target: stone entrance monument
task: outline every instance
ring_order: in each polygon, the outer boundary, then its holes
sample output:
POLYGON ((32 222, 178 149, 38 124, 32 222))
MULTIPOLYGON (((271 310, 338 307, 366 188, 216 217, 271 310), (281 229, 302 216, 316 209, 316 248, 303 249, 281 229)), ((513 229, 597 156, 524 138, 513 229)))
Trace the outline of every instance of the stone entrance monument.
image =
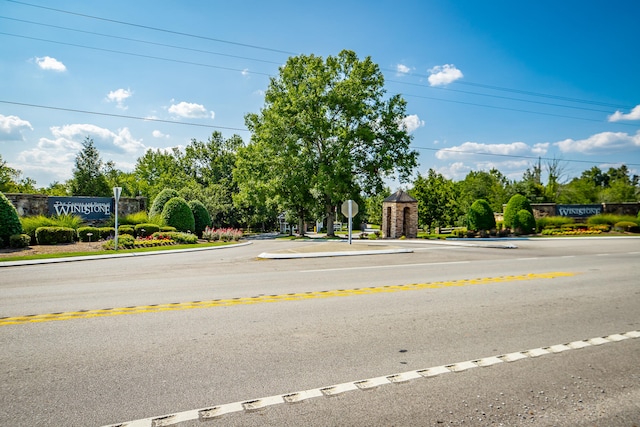
POLYGON ((383 200, 383 207, 382 230, 383 238, 399 238, 404 235, 407 238, 416 238, 418 230, 418 202, 402 190, 398 190, 397 192, 383 200))

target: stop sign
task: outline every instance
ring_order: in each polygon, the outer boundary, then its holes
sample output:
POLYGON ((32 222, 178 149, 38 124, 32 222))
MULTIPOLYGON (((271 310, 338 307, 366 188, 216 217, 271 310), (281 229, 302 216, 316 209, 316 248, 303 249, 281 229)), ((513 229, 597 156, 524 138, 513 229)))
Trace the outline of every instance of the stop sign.
POLYGON ((346 200, 341 206, 341 211, 344 216, 348 218, 351 218, 355 216, 358 212, 358 206, 356 202, 352 200, 346 200), (349 214, 349 205, 351 202, 351 217, 349 214))

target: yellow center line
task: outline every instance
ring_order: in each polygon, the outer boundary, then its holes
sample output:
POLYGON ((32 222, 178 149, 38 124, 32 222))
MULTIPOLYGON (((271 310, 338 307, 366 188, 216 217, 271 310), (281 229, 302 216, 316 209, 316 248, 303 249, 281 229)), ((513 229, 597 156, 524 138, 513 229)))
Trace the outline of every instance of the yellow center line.
POLYGON ((264 295, 253 297, 243 297, 228 299, 219 299, 204 301, 194 301, 181 303, 161 304, 77 311, 24 316, 6 317, 0 318, 0 326, 79 319, 159 312, 245 305, 314 299, 339 297, 429 289, 435 289, 528 280, 550 279, 575 276, 575 273, 565 272, 551 272, 547 273, 492 277, 400 285, 394 285, 358 288, 283 294, 279 295, 264 295))

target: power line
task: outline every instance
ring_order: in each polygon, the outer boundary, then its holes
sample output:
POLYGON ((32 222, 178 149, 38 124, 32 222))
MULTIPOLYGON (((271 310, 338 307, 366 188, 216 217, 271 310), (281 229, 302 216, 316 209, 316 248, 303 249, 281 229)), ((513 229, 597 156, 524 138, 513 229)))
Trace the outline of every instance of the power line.
MULTIPOLYGON (((284 50, 242 43, 172 30, 101 17, 65 10, 32 4, 15 0, 4 0, 13 3, 36 8, 98 20, 172 34, 195 38, 250 48, 290 55, 299 55, 297 53, 284 50)), ((635 107, 632 106, 588 100, 523 90, 458 80, 454 84, 461 84, 493 90, 522 94, 530 96, 559 100, 576 103, 587 104, 622 109, 631 109, 635 107)), ((429 76, 416 73, 406 73, 406 74, 423 78, 428 78, 429 76)), ((385 69, 381 70, 397 73, 397 70, 385 69)), ((250 58, 242 58, 244 59, 255 60, 250 58)), ((535 102, 533 101, 523 101, 526 102, 535 102)), ((567 105, 566 108, 572 108, 567 105)), ((478 95, 482 94, 474 93, 478 95)))
POLYGON ((177 35, 222 43, 238 46, 292 55, 297 55, 297 53, 276 49, 254 45, 236 42, 199 35, 171 30, 155 27, 106 18, 85 14, 54 8, 22 2, 14 0, 4 0, 9 2, 56 12, 113 23, 167 33, 177 35))
POLYGON ((0 32, 0 35, 3 35, 33 40, 43 42, 63 45, 87 49, 105 52, 114 53, 142 58, 153 59, 170 62, 179 63, 217 69, 258 75, 271 76, 271 74, 252 71, 214 65, 182 60, 167 58, 150 55, 121 51, 110 49, 89 46, 72 43, 49 40, 33 37, 2 32, 0 32))
POLYGON ((3 16, 0 16, 0 19, 12 20, 13 21, 52 28, 81 33, 116 39, 120 40, 129 41, 151 45, 162 47, 167 47, 182 50, 221 56, 245 60, 260 62, 277 65, 281 65, 282 61, 278 62, 228 54, 206 50, 186 47, 143 40, 95 32, 66 27, 20 19, 3 16))
MULTIPOLYGON (((564 159, 550 158, 537 156, 515 155, 492 153, 461 150, 446 148, 440 148, 442 149, 414 146, 411 147, 415 149, 429 151, 434 151, 438 152, 441 151, 459 154, 480 155, 496 157, 517 158, 537 160, 554 161, 560 160, 561 161, 571 163, 576 163, 597 164, 604 163, 601 161, 592 161, 586 160, 564 159)), ((640 166, 640 164, 621 162, 628 166, 640 166)))
POLYGON ((146 121, 182 125, 219 129, 248 132, 248 129, 221 126, 211 125, 189 122, 183 122, 168 120, 153 118, 135 116, 115 114, 68 108, 48 106, 3 100, 0 100, 0 103, 12 105, 22 106, 45 109, 71 112, 94 115, 111 117, 129 119, 146 121))

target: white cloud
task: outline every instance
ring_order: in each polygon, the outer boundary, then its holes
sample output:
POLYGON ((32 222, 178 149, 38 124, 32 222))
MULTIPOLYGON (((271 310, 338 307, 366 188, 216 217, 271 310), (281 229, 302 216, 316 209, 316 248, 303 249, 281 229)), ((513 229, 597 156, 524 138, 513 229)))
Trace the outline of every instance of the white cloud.
POLYGON ((436 172, 451 180, 460 180, 464 178, 472 169, 468 166, 461 162, 456 162, 446 166, 437 168, 436 172))
POLYGON ((249 74, 249 70, 250 69, 246 68, 242 70, 241 73, 244 76, 248 76, 249 74))
MULTIPOLYGON (((133 154, 139 152, 144 151, 145 147, 141 140, 135 140, 127 127, 120 129, 116 132, 90 124, 73 124, 71 125, 65 125, 61 127, 52 127, 51 132, 56 139, 55 141, 63 142, 71 146, 81 147, 81 142, 88 136, 93 139, 97 147, 102 149, 113 150, 114 146, 127 153, 133 154)), ((40 141, 51 141, 43 137, 40 141)))
POLYGON ((129 107, 124 105, 124 101, 132 96, 133 92, 129 89, 123 89, 121 88, 114 91, 109 92, 106 98, 108 102, 116 102, 117 108, 125 110, 129 107))
POLYGON ((396 69, 398 75, 409 74, 407 73, 411 72, 411 68, 403 64, 397 64, 396 69))
POLYGON ((43 57, 36 57, 35 59, 36 63, 41 69, 45 70, 49 70, 58 72, 62 72, 66 71, 66 66, 61 62, 54 58, 47 56, 43 57))
POLYGON ((403 118, 402 122, 406 129, 408 133, 412 133, 413 132, 419 128, 425 126, 425 122, 424 121, 419 119, 418 115, 410 115, 403 118))
POLYGON ((593 135, 585 139, 581 140, 566 139, 555 143, 554 145, 558 146, 562 152, 577 152, 585 154, 608 152, 613 150, 620 151, 627 149, 640 147, 640 130, 634 136, 623 132, 604 132, 593 135))
POLYGON ((472 142, 466 142, 457 147, 451 147, 437 151, 435 155, 440 160, 463 159, 473 158, 480 153, 484 154, 505 155, 527 155, 532 153, 533 149, 523 142, 515 142, 508 144, 487 144, 472 142))
POLYGON ((179 102, 181 103, 171 105, 168 110, 171 113, 177 116, 185 118, 204 118, 211 117, 212 119, 215 117, 215 113, 213 111, 209 112, 207 110, 204 106, 200 104, 184 102, 179 102))
POLYGON ((165 134, 164 135, 161 131, 157 130, 155 130, 152 132, 152 136, 155 138, 167 138, 167 140, 170 136, 171 135, 165 134))
POLYGON ((33 128, 29 122, 20 118, 21 117, 10 115, 12 116, 5 116, 0 113, 0 140, 13 141, 24 141, 25 139, 22 133, 23 129, 29 129, 33 130, 33 128))
POLYGON ((608 121, 610 122, 627 121, 640 120, 640 105, 638 105, 632 109, 630 113, 626 114, 622 113, 621 111, 617 111, 613 114, 608 117, 608 121))
POLYGON ((531 153, 537 155, 545 155, 548 151, 549 145, 551 145, 547 142, 545 143, 536 143, 531 150, 531 153))
POLYGON ((440 86, 447 85, 463 77, 463 73, 452 64, 446 64, 441 66, 436 66, 428 70, 430 73, 428 80, 431 86, 440 86))

